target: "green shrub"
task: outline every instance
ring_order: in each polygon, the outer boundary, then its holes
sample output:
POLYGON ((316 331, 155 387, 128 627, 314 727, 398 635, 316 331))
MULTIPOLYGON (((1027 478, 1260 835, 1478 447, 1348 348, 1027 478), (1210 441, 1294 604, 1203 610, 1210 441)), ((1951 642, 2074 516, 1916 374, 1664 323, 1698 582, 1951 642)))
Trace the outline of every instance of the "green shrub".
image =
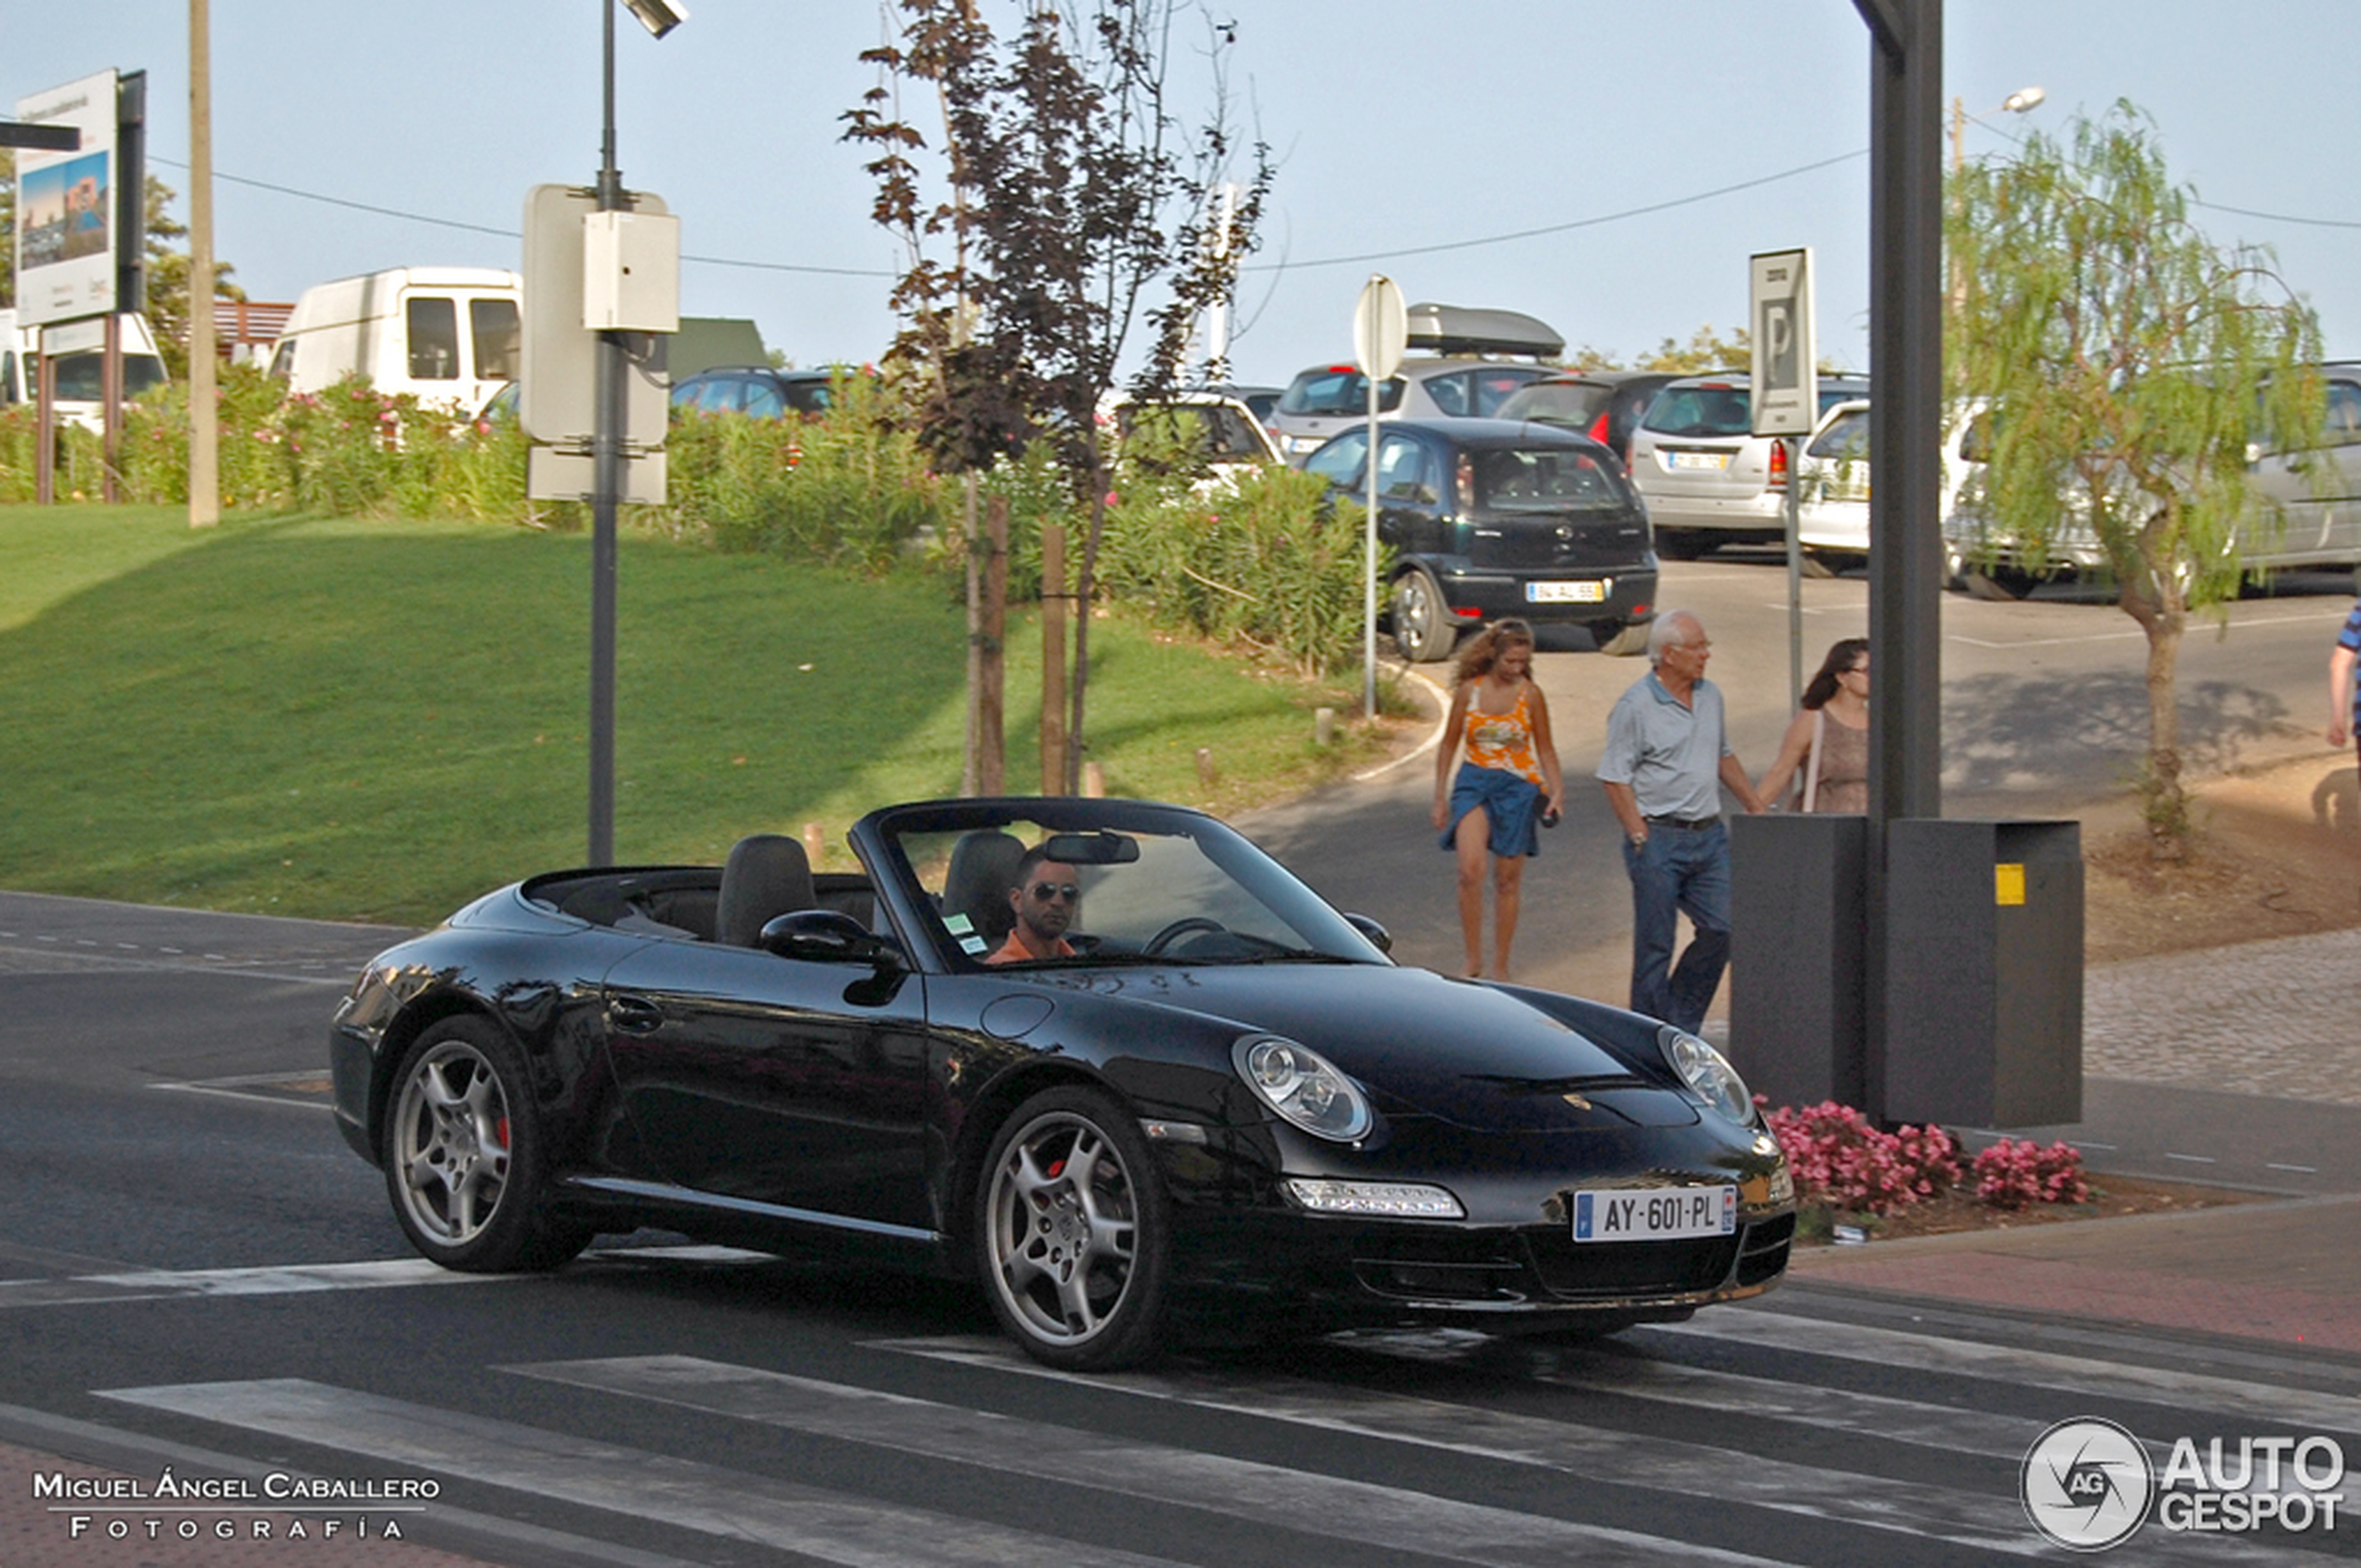
MULTIPOLYGON (((1290 468, 1248 471, 1227 488, 1134 472, 1110 510, 1098 569, 1106 594, 1138 603, 1161 623, 1220 640, 1242 642, 1308 674, 1327 673, 1351 665, 1362 645, 1365 560, 1361 508, 1327 505, 1326 481, 1290 468)), ((1382 582, 1391 552, 1381 551, 1378 569, 1382 582)))

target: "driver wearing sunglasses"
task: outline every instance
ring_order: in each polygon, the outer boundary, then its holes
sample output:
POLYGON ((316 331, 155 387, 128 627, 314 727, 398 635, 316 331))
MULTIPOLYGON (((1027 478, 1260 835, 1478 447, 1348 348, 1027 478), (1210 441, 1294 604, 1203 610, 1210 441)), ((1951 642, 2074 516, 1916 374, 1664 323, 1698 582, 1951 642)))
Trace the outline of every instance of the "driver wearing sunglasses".
POLYGON ((1073 927, 1078 911, 1079 887, 1075 868, 1049 859, 1044 847, 1029 850, 1018 864, 1009 897, 1016 920, 1006 942, 983 960, 987 964, 997 965, 1076 956, 1076 950, 1064 940, 1064 933, 1073 927))

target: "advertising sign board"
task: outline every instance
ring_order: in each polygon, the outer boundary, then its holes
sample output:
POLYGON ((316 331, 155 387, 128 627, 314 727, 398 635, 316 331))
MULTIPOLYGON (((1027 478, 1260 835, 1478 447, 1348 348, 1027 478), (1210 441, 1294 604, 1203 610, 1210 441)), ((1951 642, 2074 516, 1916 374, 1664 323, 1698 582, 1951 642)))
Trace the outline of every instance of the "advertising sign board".
POLYGON ((20 150, 17 158, 16 275, 18 320, 24 326, 113 313, 117 309, 118 190, 122 170, 117 150, 118 74, 111 70, 18 100, 15 115, 28 124, 72 125, 80 131, 79 146, 73 151, 20 150))

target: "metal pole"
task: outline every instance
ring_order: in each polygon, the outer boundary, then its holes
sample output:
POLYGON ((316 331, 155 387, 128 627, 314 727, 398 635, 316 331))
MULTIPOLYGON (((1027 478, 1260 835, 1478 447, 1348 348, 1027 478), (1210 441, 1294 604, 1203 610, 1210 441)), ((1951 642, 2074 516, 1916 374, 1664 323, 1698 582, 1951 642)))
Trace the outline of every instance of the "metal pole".
MULTIPOLYGON (((597 867, 613 863, 617 510, 621 464, 622 398, 626 375, 618 336, 602 332, 596 360, 595 398, 588 812, 588 863, 597 867)), ((616 211, 622 206, 620 176, 615 165, 614 91, 614 0, 601 0, 603 40, 601 165, 597 188, 599 211, 616 211)))
POLYGON ((1872 473, 1869 632, 1878 692, 1872 705, 1866 981, 1866 1112, 1884 1119, 1892 966, 1888 827, 1895 819, 1940 817, 1940 499, 1943 142, 1942 0, 1854 0, 1873 33, 1871 217, 1873 289, 1870 314, 1872 376, 1876 392, 1869 414, 1872 473))
MULTIPOLYGON (((1365 722, 1374 723, 1378 716, 1376 676, 1377 663, 1377 590, 1378 479, 1378 469, 1379 394, 1378 378, 1363 366, 1366 393, 1366 514, 1365 520, 1365 670, 1363 712, 1365 722)), ((1366 330, 1367 340, 1374 343, 1378 336, 1373 322, 1366 330)), ((1401 642, 1403 628, 1396 626, 1397 643, 1401 642)))
POLYGON ((1791 437, 1780 438, 1787 452, 1787 485, 1783 506, 1786 533, 1789 634, 1790 703, 1798 701, 1802 687, 1801 675, 1802 661, 1801 554, 1800 540, 1800 501, 1801 442, 1791 437))
MULTIPOLYGON (((216 393, 218 367, 214 298, 216 275, 212 190, 209 42, 209 0, 190 0, 190 88, 191 109, 190 195, 190 279, 188 520, 191 528, 209 528, 219 521, 218 470, 218 414, 216 393)), ((109 416, 111 440, 118 419, 111 402, 109 416)))

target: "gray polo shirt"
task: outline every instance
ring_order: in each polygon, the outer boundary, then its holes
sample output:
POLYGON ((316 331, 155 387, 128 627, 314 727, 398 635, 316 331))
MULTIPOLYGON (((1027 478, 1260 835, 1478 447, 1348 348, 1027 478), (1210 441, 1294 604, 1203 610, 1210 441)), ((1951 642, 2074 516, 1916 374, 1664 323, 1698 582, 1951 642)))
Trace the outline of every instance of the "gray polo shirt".
POLYGON ((1719 762, 1727 752, 1721 693, 1709 680, 1698 679, 1686 706, 1671 694, 1653 669, 1622 695, 1610 714, 1605 748, 1595 774, 1602 782, 1629 784, 1642 815, 1695 819, 1718 815, 1721 810, 1719 762))

